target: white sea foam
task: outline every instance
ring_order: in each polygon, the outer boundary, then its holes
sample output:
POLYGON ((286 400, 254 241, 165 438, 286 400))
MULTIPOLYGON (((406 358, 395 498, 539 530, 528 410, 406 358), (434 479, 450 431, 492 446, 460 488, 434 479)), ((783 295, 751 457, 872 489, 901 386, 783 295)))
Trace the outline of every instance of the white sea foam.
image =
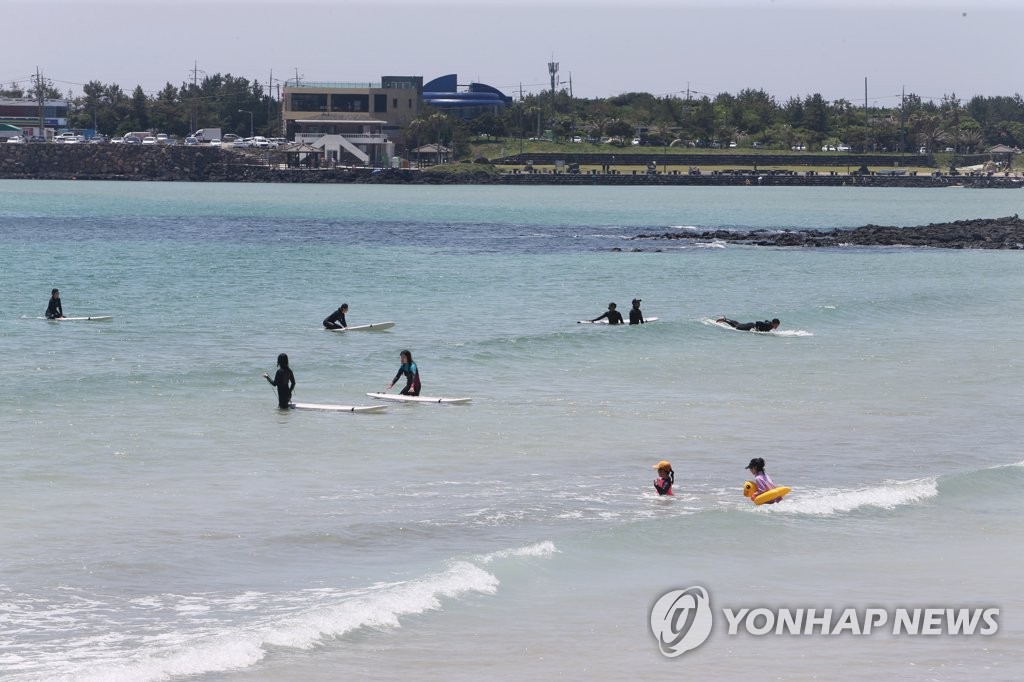
POLYGON ((518 548, 501 550, 481 556, 477 559, 480 563, 489 564, 496 560, 514 557, 540 557, 549 556, 559 552, 553 542, 549 541, 545 541, 531 545, 518 548))
POLYGON ((879 485, 855 489, 847 489, 833 488, 808 491, 795 491, 787 496, 782 504, 748 508, 753 511, 768 509, 779 512, 813 515, 831 515, 866 508, 891 509, 938 496, 937 480, 933 478, 925 479, 897 482, 887 482, 879 485))
MULTIPOLYGON (((268 645, 311 650, 327 639, 337 638, 362 628, 396 628, 401 626, 400 618, 442 608, 442 599, 454 599, 470 593, 491 594, 496 592, 499 580, 472 562, 455 561, 444 571, 411 581, 381 585, 359 591, 311 590, 283 595, 261 595, 264 612, 284 612, 264 618, 261 622, 239 625, 214 624, 205 619, 200 628, 140 638, 116 634, 106 642, 78 640, 82 647, 89 645, 91 665, 80 669, 74 662, 76 655, 68 656, 59 673, 25 677, 30 680, 55 679, 82 681, 129 682, 166 680, 176 676, 236 670, 251 666, 265 657, 268 645), (125 655, 140 639, 147 644, 125 655), (96 663, 97 658, 107 662, 96 663)), ((541 555, 555 551, 552 544, 541 544, 507 552, 541 555)), ((251 601, 254 593, 246 593, 245 601, 251 601)), ((211 599, 219 606, 221 600, 211 599)))

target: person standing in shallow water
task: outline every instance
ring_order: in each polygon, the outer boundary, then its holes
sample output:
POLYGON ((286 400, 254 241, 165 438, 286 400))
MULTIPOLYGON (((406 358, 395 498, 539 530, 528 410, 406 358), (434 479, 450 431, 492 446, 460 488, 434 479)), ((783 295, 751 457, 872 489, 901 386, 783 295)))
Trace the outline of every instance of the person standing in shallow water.
POLYGON ((401 365, 396 374, 387 388, 392 388, 397 381, 404 375, 407 379, 407 383, 400 393, 401 395, 418 396, 421 390, 421 384, 417 366, 412 358, 410 350, 403 350, 400 354, 401 365))
POLYGON ((51 292, 51 299, 49 299, 47 309, 45 315, 46 319, 54 319, 63 318, 62 306, 59 289, 53 288, 51 292))
POLYGON ((289 366, 289 360, 287 354, 283 353, 278 355, 277 361, 278 369, 272 380, 267 373, 263 374, 264 378, 273 386, 277 388, 279 404, 279 409, 289 409, 290 407, 292 393, 296 384, 295 378, 293 373, 289 366))
POLYGON ((643 299, 636 298, 632 300, 632 307, 629 313, 629 325, 643 324, 646 322, 640 309, 640 304, 643 299))
POLYGON ((658 478, 654 480, 654 487, 660 496, 673 496, 672 487, 674 484, 674 472, 670 463, 666 460, 662 460, 654 466, 658 474, 658 478))

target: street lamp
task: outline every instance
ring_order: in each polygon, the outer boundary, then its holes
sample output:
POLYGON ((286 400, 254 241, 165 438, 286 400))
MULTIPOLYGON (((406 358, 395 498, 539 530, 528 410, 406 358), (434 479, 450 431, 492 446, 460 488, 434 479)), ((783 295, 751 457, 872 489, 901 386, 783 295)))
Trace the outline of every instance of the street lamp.
POLYGON ((238 109, 238 113, 248 113, 250 120, 250 138, 254 137, 253 126, 253 115, 252 111, 238 109))

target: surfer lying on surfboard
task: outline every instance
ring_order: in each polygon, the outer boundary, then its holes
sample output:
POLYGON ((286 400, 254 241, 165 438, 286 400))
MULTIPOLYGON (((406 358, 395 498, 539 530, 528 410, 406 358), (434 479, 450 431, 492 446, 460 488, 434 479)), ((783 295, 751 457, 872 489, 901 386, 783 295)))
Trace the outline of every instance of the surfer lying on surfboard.
POLYGON ((407 385, 400 391, 401 395, 419 396, 421 389, 421 384, 417 366, 412 358, 410 350, 403 350, 400 354, 401 365, 396 374, 386 389, 392 388, 397 381, 404 375, 407 380, 407 385))
POLYGON ((774 317, 772 320, 758 321, 746 323, 740 323, 723 316, 715 320, 716 323, 723 324, 727 324, 735 329, 743 331, 752 331, 767 332, 772 331, 778 328, 780 324, 780 320, 774 317))

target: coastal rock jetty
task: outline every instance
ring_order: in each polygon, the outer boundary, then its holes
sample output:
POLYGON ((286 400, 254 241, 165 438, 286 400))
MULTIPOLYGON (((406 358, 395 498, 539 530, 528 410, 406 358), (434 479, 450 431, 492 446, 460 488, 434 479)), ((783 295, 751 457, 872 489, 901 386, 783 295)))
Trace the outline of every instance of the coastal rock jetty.
POLYGON ((712 242, 716 241, 759 246, 796 247, 889 246, 903 246, 960 249, 1024 249, 1024 220, 1015 215, 1010 217, 966 220, 912 227, 881 226, 869 225, 852 229, 817 230, 813 229, 733 231, 725 230, 637 235, 633 240, 659 240, 680 239, 695 242, 712 242))

